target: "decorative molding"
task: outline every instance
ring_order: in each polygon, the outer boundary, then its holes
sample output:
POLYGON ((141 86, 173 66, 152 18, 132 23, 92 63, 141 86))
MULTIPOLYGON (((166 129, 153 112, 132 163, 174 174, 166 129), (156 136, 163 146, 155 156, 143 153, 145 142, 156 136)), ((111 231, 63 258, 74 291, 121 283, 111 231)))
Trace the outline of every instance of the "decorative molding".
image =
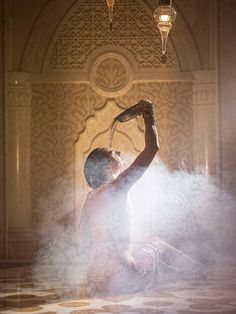
POLYGON ((192 82, 199 85, 210 84, 215 85, 215 71, 210 70, 206 71, 181 72, 170 69, 157 69, 154 71, 145 71, 135 68, 135 65, 131 55, 127 55, 125 49, 117 49, 109 51, 103 49, 89 57, 86 67, 86 72, 71 72, 66 70, 47 73, 41 74, 32 74, 30 77, 30 81, 32 84, 37 83, 84 83, 91 84, 91 77, 90 70, 93 70, 94 62, 101 57, 111 53, 117 55, 121 58, 125 58, 124 62, 128 63, 131 69, 132 73, 131 72, 133 82, 173 82, 192 82))
MULTIPOLYGON (((188 72, 166 71, 158 70, 155 72, 139 71, 135 71, 132 66, 133 76, 133 83, 136 82, 181 82, 179 81, 188 82, 195 81, 195 79, 192 72, 188 72)), ((85 73, 79 72, 62 71, 58 72, 40 74, 35 74, 31 76, 31 81, 33 84, 42 83, 85 83, 90 85, 90 77, 89 72, 85 73)))

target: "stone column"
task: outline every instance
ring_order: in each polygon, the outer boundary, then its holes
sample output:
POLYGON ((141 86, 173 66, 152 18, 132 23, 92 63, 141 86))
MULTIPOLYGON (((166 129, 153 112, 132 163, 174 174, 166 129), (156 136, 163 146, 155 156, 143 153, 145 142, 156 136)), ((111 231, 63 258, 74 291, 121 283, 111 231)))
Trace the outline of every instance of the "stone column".
POLYGON ((217 133, 218 123, 218 113, 216 101, 216 89, 214 79, 214 73, 211 71, 202 71, 194 73, 195 80, 193 84, 193 98, 194 120, 194 164, 195 168, 201 167, 203 171, 207 174, 218 174, 218 148, 217 150, 218 142, 217 133))
POLYGON ((4 42, 5 44, 4 36, 5 38, 4 11, 4 7, 3 2, 0 6, 0 260, 5 259, 6 247, 6 228, 5 205, 5 179, 4 162, 5 160, 4 155, 5 147, 4 134, 5 136, 4 127, 4 119, 5 111, 4 113, 5 91, 5 47, 4 42))
POLYGON ((6 155, 6 171, 7 185, 6 202, 8 217, 9 246, 8 254, 8 258, 13 259, 28 258, 31 253, 32 247, 32 238, 30 228, 31 219, 30 184, 30 118, 31 90, 29 82, 29 75, 25 73, 10 72, 8 76, 7 105, 6 116, 6 136, 7 140, 6 155))

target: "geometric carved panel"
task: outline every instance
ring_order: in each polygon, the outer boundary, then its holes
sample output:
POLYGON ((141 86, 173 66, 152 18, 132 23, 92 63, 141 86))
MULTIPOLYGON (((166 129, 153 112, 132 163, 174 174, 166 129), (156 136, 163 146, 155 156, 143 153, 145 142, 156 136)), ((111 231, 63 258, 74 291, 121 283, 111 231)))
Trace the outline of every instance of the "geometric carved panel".
MULTIPOLYGON (((75 180, 75 143, 79 140, 79 136, 86 126, 86 122, 90 116, 99 117, 95 113, 111 103, 104 97, 100 96, 87 84, 57 83, 46 83, 36 84, 32 85, 32 113, 31 136, 31 156, 32 202, 34 214, 34 218, 38 219, 35 214, 35 209, 39 200, 50 195, 59 177, 67 182, 67 186, 70 190, 74 190, 75 180)), ((191 169, 193 165, 193 126, 192 93, 192 84, 189 82, 142 82, 134 83, 129 91, 115 100, 121 110, 136 103, 140 98, 149 98, 155 103, 155 111, 160 139, 160 150, 158 155, 170 168, 175 169, 185 166, 191 169)), ((62 204, 66 191, 62 190, 58 195, 57 200, 57 204, 62 204)), ((94 128, 93 130, 95 138, 99 131, 94 128)), ((142 130, 142 124, 138 127, 142 130)), ((104 145, 107 146, 107 139, 104 145)), ((108 124, 112 122, 107 120, 108 124)), ((127 130, 128 135, 131 133, 127 130)), ((73 204, 73 196, 71 200, 73 204)))
MULTIPOLYGON (((98 49, 102 47, 107 47, 107 52, 112 47, 121 47, 133 55, 138 69, 147 69, 152 70, 163 67, 160 60, 161 54, 161 40, 160 35, 153 17, 150 13, 145 3, 139 0, 118 0, 114 7, 113 29, 111 33, 109 29, 108 11, 106 1, 96 0, 80 0, 59 27, 57 32, 53 40, 46 66, 47 70, 81 70, 85 68, 89 56, 98 49)), ((167 62, 164 69, 171 68, 178 68, 178 63, 175 51, 169 38, 167 53, 167 62)))
MULTIPOLYGON (((33 94, 32 101, 31 145, 32 204, 34 209, 37 208, 39 200, 44 199, 53 192, 54 187, 58 179, 62 179, 67 182, 68 188, 74 189, 74 173, 72 170, 74 166, 74 143, 81 132, 85 129, 86 120, 89 116, 93 115, 95 111, 103 106, 105 101, 98 95, 86 84, 63 84, 43 83, 41 84, 33 84, 32 89, 33 94)), ((63 191, 58 197, 58 203, 61 203, 67 191, 63 191)))

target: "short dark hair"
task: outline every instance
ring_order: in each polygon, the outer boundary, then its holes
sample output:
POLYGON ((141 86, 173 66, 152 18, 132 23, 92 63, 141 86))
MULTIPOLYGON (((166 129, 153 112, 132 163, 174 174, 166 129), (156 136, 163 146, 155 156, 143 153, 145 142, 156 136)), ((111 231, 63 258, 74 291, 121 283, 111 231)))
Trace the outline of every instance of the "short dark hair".
POLYGON ((84 172, 86 180, 88 184, 91 188, 97 188, 103 184, 107 183, 108 178, 109 176, 109 172, 111 164, 111 154, 112 150, 107 148, 96 148, 89 154, 85 162, 84 168, 84 172))

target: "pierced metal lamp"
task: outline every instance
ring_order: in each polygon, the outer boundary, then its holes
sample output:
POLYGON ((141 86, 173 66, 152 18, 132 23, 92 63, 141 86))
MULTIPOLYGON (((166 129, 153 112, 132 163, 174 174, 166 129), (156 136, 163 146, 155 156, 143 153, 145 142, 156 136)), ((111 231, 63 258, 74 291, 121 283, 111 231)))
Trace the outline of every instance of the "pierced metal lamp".
POLYGON ((109 12, 110 29, 110 31, 112 31, 113 17, 113 11, 115 0, 106 0, 109 12))
POLYGON ((172 27, 172 25, 175 19, 177 14, 175 10, 172 6, 172 0, 159 0, 159 5, 157 8, 154 12, 154 18, 156 22, 161 35, 162 47, 162 52, 161 61, 162 63, 166 63, 166 53, 167 41, 169 33, 172 27))

